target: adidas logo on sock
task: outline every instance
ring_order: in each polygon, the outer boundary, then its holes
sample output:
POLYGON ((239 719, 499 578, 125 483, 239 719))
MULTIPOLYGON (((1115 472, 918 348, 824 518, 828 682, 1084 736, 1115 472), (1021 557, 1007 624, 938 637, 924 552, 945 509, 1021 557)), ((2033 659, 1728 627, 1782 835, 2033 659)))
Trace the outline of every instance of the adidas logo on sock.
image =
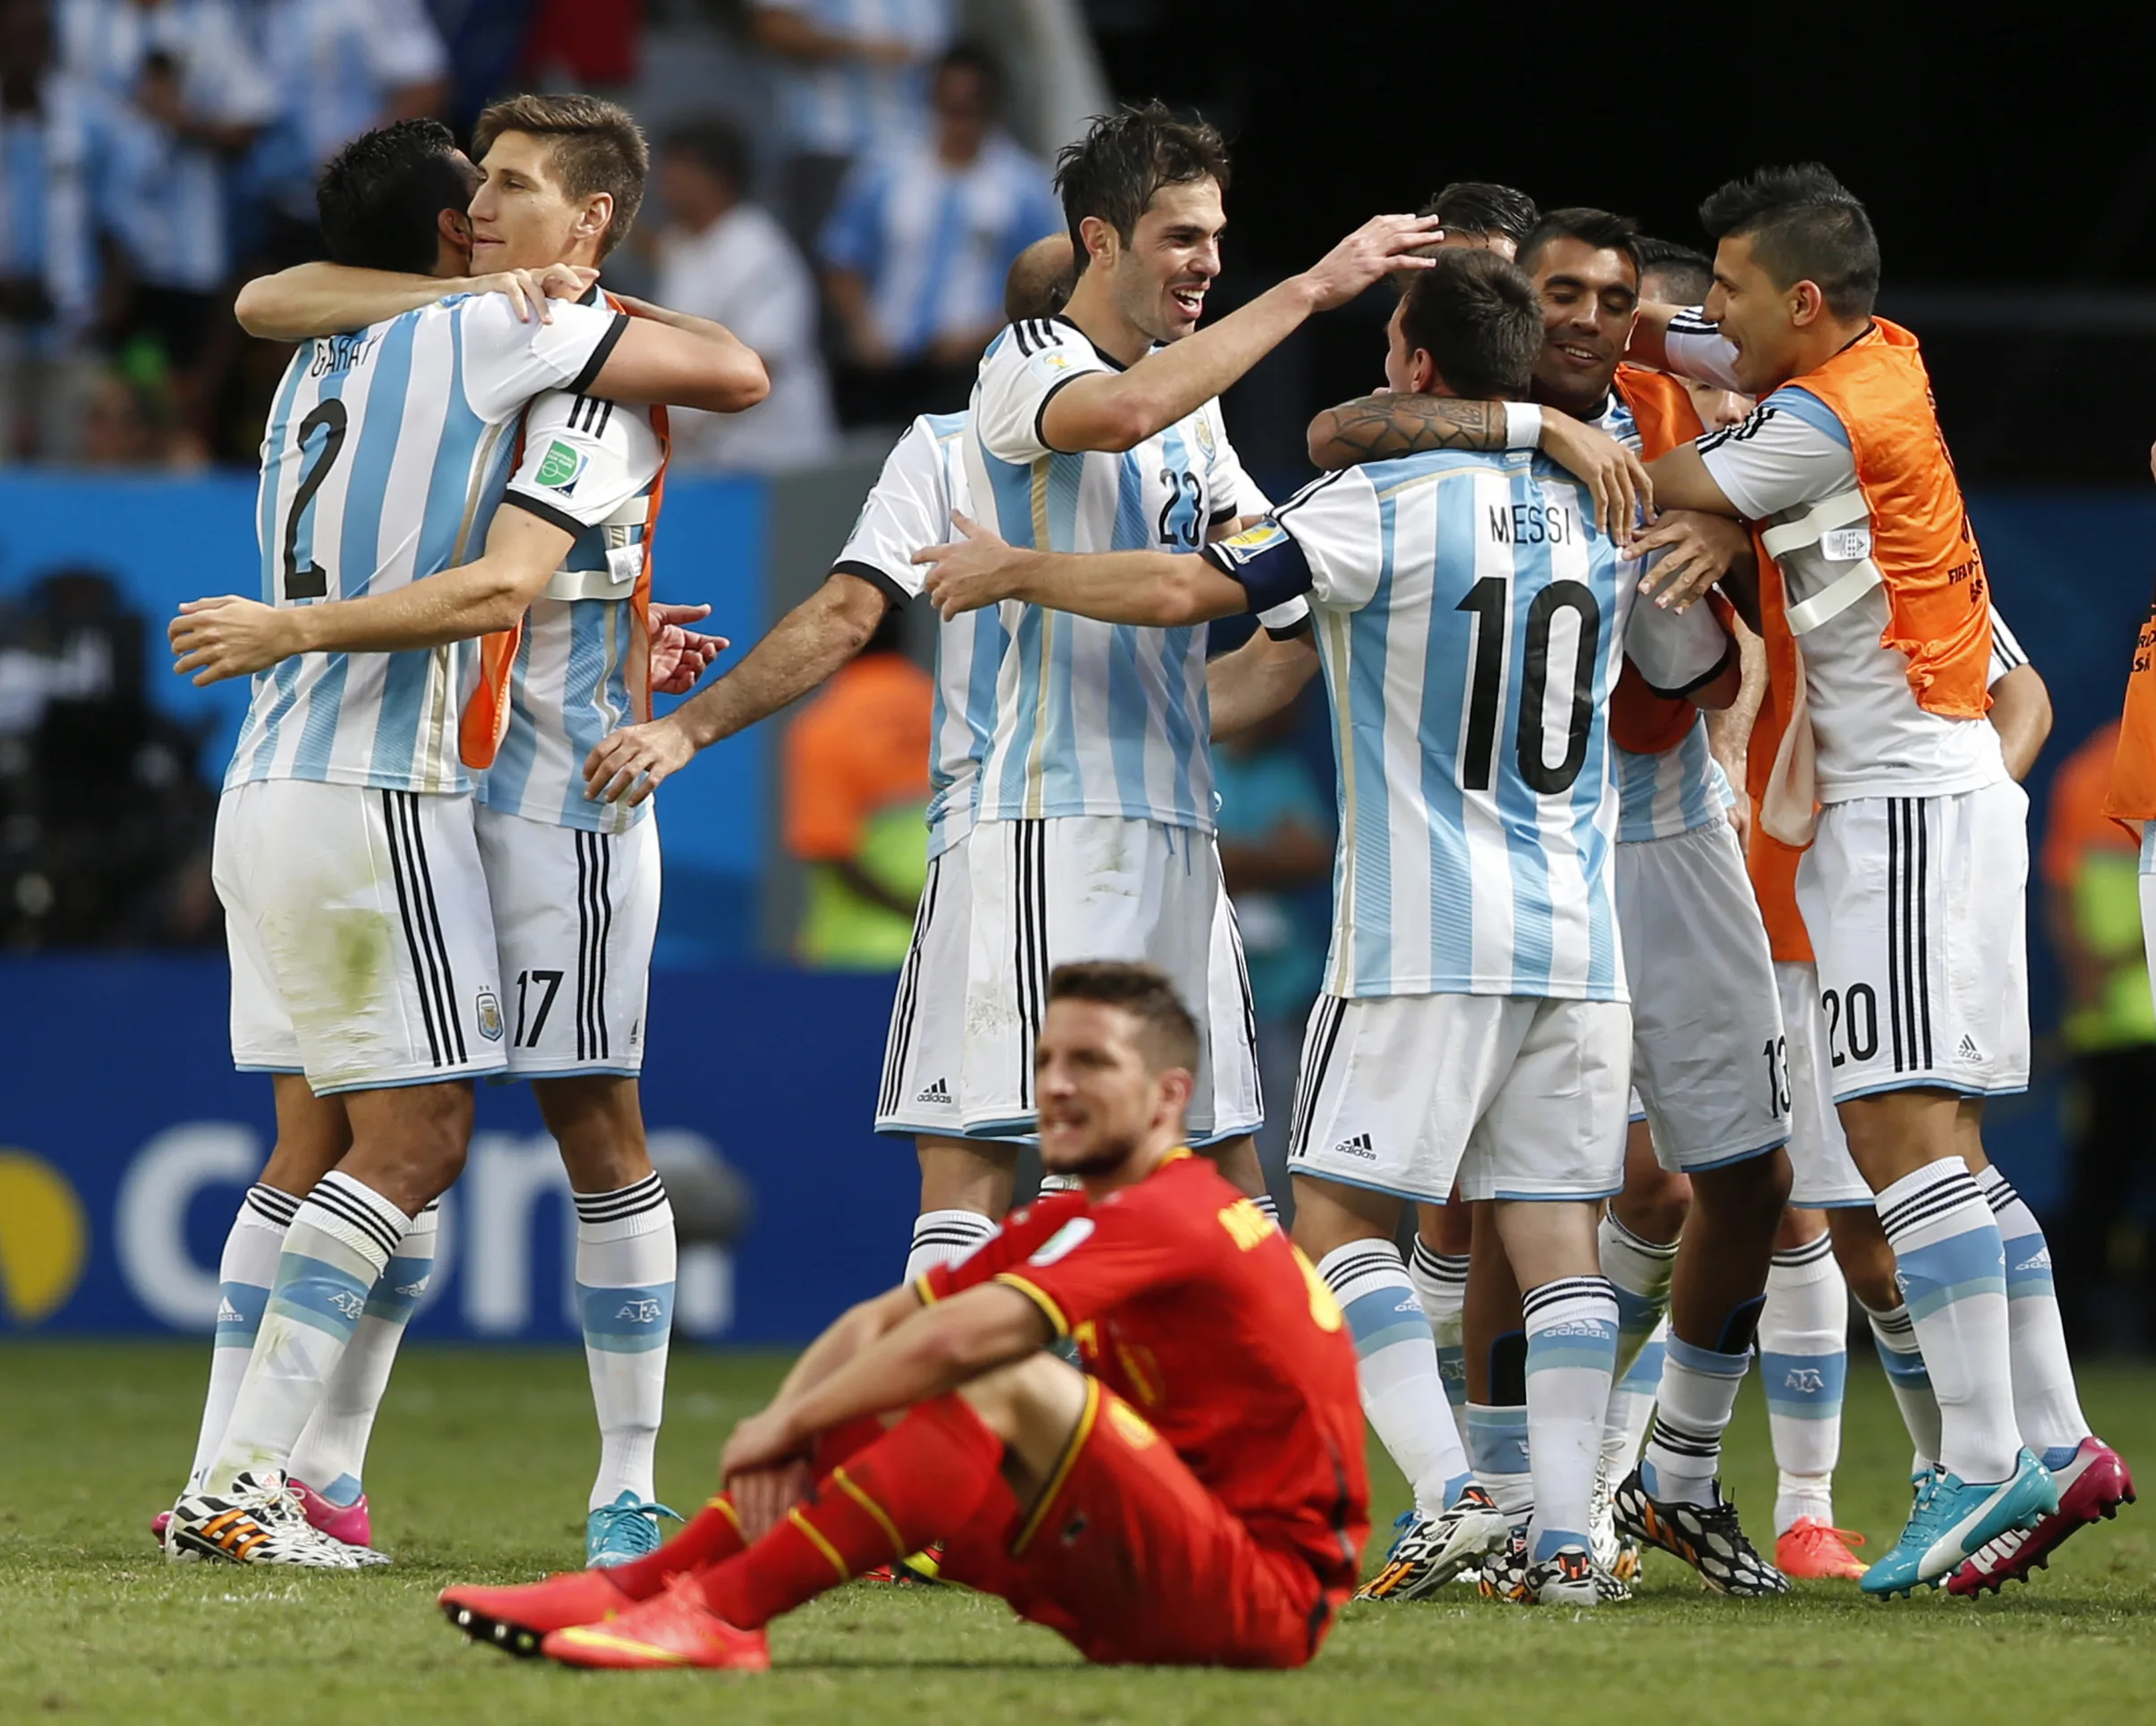
POLYGON ((243 1323, 243 1316, 229 1300, 221 1298, 217 1315, 217 1323, 243 1323))
POLYGON ((944 1078, 938 1078, 924 1089, 916 1097, 916 1101, 925 1103, 949 1103, 952 1099, 947 1082, 944 1078))
POLYGON ((1332 1154, 1351 1156, 1368 1161, 1376 1161, 1376 1154, 1370 1135, 1365 1133, 1354 1135, 1335 1144, 1332 1154))
POLYGON ((1980 1063, 1983 1059, 1981 1052, 1970 1035, 1964 1033, 1960 1040, 1957 1053, 1959 1060, 1980 1063))

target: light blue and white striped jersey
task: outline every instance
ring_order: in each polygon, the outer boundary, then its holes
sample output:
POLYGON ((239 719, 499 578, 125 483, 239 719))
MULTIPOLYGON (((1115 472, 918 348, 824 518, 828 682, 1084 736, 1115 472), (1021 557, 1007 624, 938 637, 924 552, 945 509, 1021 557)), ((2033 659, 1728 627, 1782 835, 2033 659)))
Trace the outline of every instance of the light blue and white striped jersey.
POLYGON ((595 832, 623 833, 652 812, 653 803, 597 802, 585 795, 584 765, 592 750, 617 727, 641 719, 649 641, 638 627, 631 599, 645 558, 644 540, 655 528, 649 505, 666 458, 650 409, 554 390, 532 402, 524 417, 522 458, 508 484, 504 504, 526 510, 574 536, 556 576, 528 609, 510 676, 508 719, 494 761, 479 784, 478 801, 495 811, 548 825, 595 832))
MULTIPOLYGON (((1675 837, 1724 819, 1735 798, 1724 770, 1709 751, 1706 719, 1700 714, 1683 739, 1670 749, 1648 755, 1614 747, 1619 798, 1619 843, 1633 843, 1675 837)), ((1620 392, 1612 389, 1597 427, 1637 454, 1643 445, 1632 412, 1620 392)))
POLYGON ((849 157, 888 147, 925 130, 929 65, 951 42, 957 21, 954 0, 757 0, 761 7, 798 13, 825 34, 863 41, 908 43, 920 56, 913 64, 894 68, 872 65, 861 59, 836 59, 811 67, 782 63, 778 78, 780 127, 788 150, 849 157))
POLYGON ((128 0, 61 0, 54 12, 60 64, 68 72, 109 95, 117 120, 114 224, 141 280, 158 286, 208 293, 222 287, 229 267, 226 162, 209 144, 183 139, 133 105, 133 96, 152 55, 161 55, 175 66, 184 104, 193 113, 227 125, 266 126, 277 117, 280 101, 256 49, 251 15, 232 0, 168 0, 151 7, 128 0))
POLYGON ((1220 551, 1245 565, 1292 546, 1307 564, 1317 641, 1333 710, 1341 821, 1326 991, 1342 997, 1456 993, 1610 1000, 1628 999, 1614 903, 1616 792, 1607 735, 1607 701, 1627 652, 1657 688, 1682 688, 1722 661, 1726 638, 1700 608, 1678 616, 1634 603, 1636 581, 1594 524, 1591 501, 1571 476, 1539 456, 1432 452, 1324 476, 1220 551))
MULTIPOLYGON (((833 568, 865 579, 900 604, 918 597, 927 569, 910 561, 916 550, 953 539, 952 511, 972 514, 964 467, 964 437, 969 419, 960 413, 919 416, 893 447, 833 568)), ((1008 639, 1000 608, 985 608, 938 622, 932 733, 927 854, 932 859, 959 843, 972 830, 980 794, 979 769, 993 736, 997 679, 1008 639)))
POLYGON ((818 245, 826 266, 857 273, 868 282, 871 316, 895 355, 902 359, 918 355, 939 337, 978 329, 1000 320, 1005 277, 1018 254, 1032 242, 1064 229, 1065 219, 1044 166, 1001 132, 991 134, 976 162, 961 171, 945 166, 927 140, 861 157, 852 168, 818 245))
MULTIPOLYGON (((1163 629, 1112 625, 1012 601, 1001 607, 1011 640, 999 676, 995 734, 983 768, 982 820, 1103 814, 1212 831, 1214 813, 1203 627, 1163 629)), ((1042 440, 1042 423, 1052 395, 1083 375, 1122 369, 1061 317, 1008 327, 990 346, 979 368, 966 449, 967 486, 982 520, 1012 545, 1072 552, 1140 549, 1196 550, 1217 524, 1266 507, 1227 441, 1215 400, 1126 452, 1052 452, 1042 440)))
POLYGON ((53 321, 62 331, 79 331, 93 315, 100 273, 96 239, 113 219, 119 122, 104 93, 63 72, 53 72, 42 82, 38 110, 0 116, 0 276, 41 282, 53 308, 53 321))
MULTIPOLYGON (((504 295, 456 296, 352 333, 306 343, 290 362, 271 405, 256 508, 263 601, 285 607, 389 591, 465 561, 481 547, 509 474, 516 421, 526 401, 548 388, 583 386, 603 362, 626 319, 603 309, 556 303, 551 323, 519 321, 504 295)), ((457 755, 458 711, 475 677, 476 644, 465 642, 429 650, 385 654, 305 654, 258 675, 226 786, 287 778, 423 793, 468 791, 472 783, 457 755)))

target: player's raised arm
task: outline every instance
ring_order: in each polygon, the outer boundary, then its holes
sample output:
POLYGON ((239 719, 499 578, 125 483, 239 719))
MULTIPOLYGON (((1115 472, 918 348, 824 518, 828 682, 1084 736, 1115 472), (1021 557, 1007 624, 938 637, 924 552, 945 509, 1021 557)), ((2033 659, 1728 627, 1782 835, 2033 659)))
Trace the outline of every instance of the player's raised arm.
POLYGON ((369 269, 312 260, 244 284, 234 301, 234 318, 248 334, 268 340, 295 342, 346 332, 387 320, 457 294, 499 293, 508 298, 520 320, 551 322, 549 298, 573 301, 586 293, 599 275, 596 270, 560 263, 535 270, 512 269, 478 276, 444 277, 369 269))
MULTIPOLYGON (((1394 215, 1376 217, 1344 239, 1314 267, 1283 281, 1220 321, 1146 354, 1126 370, 1091 372, 1054 391, 1039 411, 1036 436, 1049 449, 1060 452, 1126 451, 1185 417, 1231 387, 1315 312, 1340 306, 1396 269, 1428 268, 1429 259, 1414 255, 1440 233, 1436 218, 1394 215)), ((1087 231, 1108 226, 1097 217, 1086 218, 1087 231)))
POLYGON ((633 319, 587 387, 587 394, 611 400, 695 408, 715 412, 738 412, 762 402, 769 395, 770 379, 762 359, 721 324, 618 295, 633 319))

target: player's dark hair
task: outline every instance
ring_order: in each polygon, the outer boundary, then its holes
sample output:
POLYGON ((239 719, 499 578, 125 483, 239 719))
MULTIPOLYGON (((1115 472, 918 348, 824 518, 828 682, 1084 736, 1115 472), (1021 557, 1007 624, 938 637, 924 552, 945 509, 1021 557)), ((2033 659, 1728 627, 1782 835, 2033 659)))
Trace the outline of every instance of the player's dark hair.
POLYGON ((1699 215, 1704 229, 1716 240, 1741 237, 1751 240, 1754 257, 1777 287, 1785 289, 1808 279, 1818 285, 1829 310, 1838 319, 1851 320, 1871 315, 1880 281, 1880 257, 1876 236, 1864 205, 1822 165, 1807 163, 1761 170, 1724 185, 1701 203, 1699 215))
POLYGON ((1080 227, 1087 217, 1106 221, 1128 246, 1139 219, 1161 189, 1212 178, 1224 191, 1229 183, 1230 166, 1225 142, 1216 129, 1202 121, 1182 121, 1156 98, 1140 106, 1126 106, 1115 115, 1094 117, 1086 137, 1059 151, 1054 179, 1072 241, 1075 276, 1083 274, 1088 261, 1080 227))
POLYGON ((639 209, 649 169, 649 149, 643 132, 625 108, 598 98, 579 94, 524 94, 496 102, 482 111, 473 131, 473 156, 482 158, 503 132, 520 132, 540 139, 549 146, 549 160, 567 197, 579 200, 602 191, 612 196, 614 211, 598 248, 602 259, 627 236, 639 209))
POLYGON ((317 184, 318 217, 329 260, 345 266, 423 275, 433 273, 439 256, 439 215, 445 208, 463 213, 474 191, 478 177, 445 124, 432 119, 412 118, 360 135, 337 152, 323 168, 317 184))
POLYGON ((1521 243, 1540 217, 1534 200, 1515 189, 1494 183, 1458 182, 1447 184, 1427 200, 1418 214, 1438 217, 1446 232, 1475 234, 1487 237, 1503 235, 1521 243))
POLYGON ((1531 270, 1539 253, 1555 240, 1569 239, 1596 249, 1619 251, 1632 260, 1636 277, 1641 268, 1638 251, 1639 225, 1631 218, 1589 207, 1571 207, 1544 213, 1518 248, 1518 261, 1523 269, 1531 270))
POLYGON ((955 43, 935 62, 934 72, 937 77, 951 70, 971 71, 979 81, 984 106, 991 117, 1001 112, 1006 91, 1006 81, 1001 62, 986 46, 979 40, 968 38, 955 43))
POLYGON ((712 115, 673 128, 662 135, 661 150, 686 157, 720 180, 723 180, 738 193, 747 189, 750 174, 750 153, 745 134, 729 121, 712 115))
POLYGON ((1695 249, 1677 242, 1643 235, 1635 242, 1635 253, 1640 263, 1643 285, 1646 276, 1657 275, 1663 278, 1663 290, 1657 297, 1673 303, 1696 306, 1703 302, 1713 283, 1711 259, 1695 249))
POLYGON ((1045 237, 1023 250, 1007 272, 1003 302, 1006 321, 1013 324, 1030 319, 1045 319, 1060 311, 1067 302, 1075 282, 1067 240, 1061 234, 1045 237))
POLYGON ((1437 253, 1431 268, 1411 275, 1402 301, 1402 331, 1410 350, 1427 350, 1447 389, 1463 399, 1520 399, 1527 395, 1533 366, 1544 345, 1543 319, 1538 295, 1524 271, 1493 251, 1447 248, 1437 253))
POLYGON ((1139 1039, 1156 1072, 1180 1067, 1196 1074, 1200 1058, 1200 1039, 1196 1021, 1163 971, 1148 964, 1118 961, 1093 961, 1060 965, 1050 973, 1047 1000, 1075 999, 1114 1007, 1139 1020, 1144 1027, 1139 1039))

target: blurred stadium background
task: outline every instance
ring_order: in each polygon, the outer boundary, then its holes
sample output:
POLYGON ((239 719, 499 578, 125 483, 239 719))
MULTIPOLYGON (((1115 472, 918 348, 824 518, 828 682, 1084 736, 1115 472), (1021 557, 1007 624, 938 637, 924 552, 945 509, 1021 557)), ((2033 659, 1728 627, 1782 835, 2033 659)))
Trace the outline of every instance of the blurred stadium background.
MULTIPOLYGON (((596 89, 629 105, 658 148, 652 197, 609 281, 725 319, 774 360, 781 387, 758 428, 703 427, 686 439, 656 556, 660 598, 706 602, 739 650, 820 579, 904 416, 962 404, 1008 253, 1050 225, 1045 162, 1110 100, 1158 95, 1221 123, 1239 147, 1220 310, 1307 261, 1368 213, 1414 205, 1450 178, 1502 178, 1549 204, 1600 202, 1695 243, 1692 206, 1720 179, 1766 161, 1819 155, 1871 203, 1888 255, 1887 310, 1922 334, 2003 608, 2052 688, 2058 728, 2030 786, 2046 865, 2031 914, 2041 1078, 1996 1120, 1993 1152, 2053 1229, 2083 1348, 2156 1348, 2149 1121, 2107 1102, 2149 1096, 2156 1042, 2132 914, 2132 875, 2062 767, 2116 715, 2156 534, 2145 410, 2156 369, 2156 149, 2137 123, 2140 16, 2125 17, 2103 61, 2040 54, 2035 22, 1956 46, 1951 76, 1918 88, 1909 68, 1938 46, 1889 21, 1866 26, 1862 54, 1793 102, 1769 96, 1765 27, 1654 28, 1388 5, 1343 9, 1156 0, 0 0, 0 1323, 19 1332, 187 1334, 211 1327, 218 1240, 270 1137, 268 1090, 228 1070, 221 931, 206 861, 217 790, 244 690, 196 691, 167 672, 162 625, 182 599, 255 588, 251 460, 285 351, 242 338, 228 316, 236 282, 310 253, 309 175, 343 138, 388 115, 434 111, 463 129, 488 98, 520 87, 596 89)), ((647 1117, 677 1197, 699 1194, 706 1238, 684 1256, 680 1328, 696 1339, 783 1345, 897 1272, 914 1201, 912 1157, 867 1131, 891 995, 889 932, 828 923, 832 893, 868 873, 871 906, 906 899, 902 835, 925 785, 845 794, 844 724, 796 735, 781 722, 713 749, 663 797, 668 878, 645 1086, 647 1117)), ((420 1336, 572 1341, 559 1165, 522 1092, 490 1091, 420 1336)), ((1282 1111, 1321 948, 1332 773, 1320 727, 1304 724, 1231 765, 1227 839, 1257 965, 1274 1106, 1282 1111)), ((1228 398, 1238 446, 1276 497, 1300 482, 1308 414, 1374 382, 1383 306, 1373 301, 1309 326, 1228 398)), ((925 658, 933 620, 917 607, 897 649, 925 658)))

